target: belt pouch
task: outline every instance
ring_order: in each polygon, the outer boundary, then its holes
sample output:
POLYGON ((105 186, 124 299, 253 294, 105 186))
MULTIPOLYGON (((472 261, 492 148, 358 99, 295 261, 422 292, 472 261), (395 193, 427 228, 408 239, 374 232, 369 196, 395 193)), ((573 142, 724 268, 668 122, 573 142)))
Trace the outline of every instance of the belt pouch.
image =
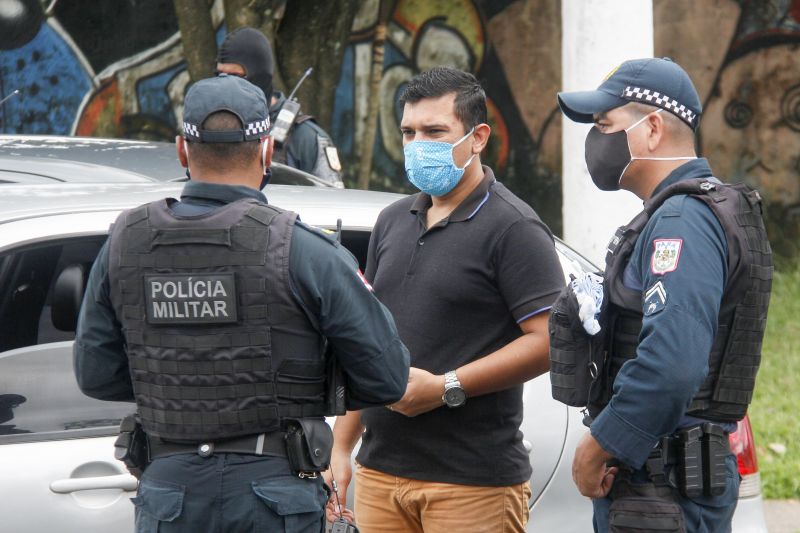
POLYGON ((718 496, 725 492, 727 485, 727 470, 726 459, 730 449, 727 435, 721 426, 711 423, 704 423, 703 428, 703 443, 702 450, 703 456, 702 460, 703 464, 704 492, 706 496, 718 496))
POLYGON ((138 479, 141 477, 143 471, 149 464, 149 452, 146 434, 141 425, 136 419, 136 414, 131 414, 122 419, 120 426, 120 433, 114 444, 115 448, 115 458, 123 462, 131 474, 138 479))
POLYGON ((333 441, 333 435, 330 426, 322 419, 293 419, 287 421, 286 442, 286 448, 289 464, 292 471, 301 477, 306 477, 327 469, 330 463, 333 441))
POLYGON ((686 528, 682 510, 676 502, 654 497, 623 496, 615 499, 610 506, 609 515, 609 532, 614 533, 640 533, 645 532, 686 533, 686 528))
POLYGON ((702 496, 704 488, 703 469, 702 462, 703 430, 699 427, 692 427, 679 432, 674 442, 677 447, 678 462, 677 467, 678 487, 682 495, 688 498, 694 498, 702 496))

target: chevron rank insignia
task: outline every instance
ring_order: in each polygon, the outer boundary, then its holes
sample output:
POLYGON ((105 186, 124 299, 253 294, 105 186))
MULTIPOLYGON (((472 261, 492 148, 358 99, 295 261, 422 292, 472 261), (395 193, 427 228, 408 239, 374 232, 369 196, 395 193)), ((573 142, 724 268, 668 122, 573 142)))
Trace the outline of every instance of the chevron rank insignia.
POLYGON ((649 316, 659 312, 665 308, 667 293, 661 281, 660 280, 646 291, 644 301, 644 315, 649 316))
POLYGON ((653 274, 658 274, 662 275, 669 272, 676 270, 678 265, 682 246, 682 239, 657 239, 653 241, 654 249, 651 262, 651 270, 653 274))

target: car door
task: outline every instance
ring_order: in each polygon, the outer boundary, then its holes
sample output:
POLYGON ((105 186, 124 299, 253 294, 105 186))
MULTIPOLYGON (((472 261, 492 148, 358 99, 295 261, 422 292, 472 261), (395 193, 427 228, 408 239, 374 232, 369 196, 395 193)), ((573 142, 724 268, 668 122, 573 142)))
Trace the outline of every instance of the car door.
POLYGON ((53 300, 54 288, 61 273, 79 267, 86 273, 105 237, 85 237, 38 243, 5 250, 0 258, 0 429, 0 531, 117 532, 131 531, 133 526, 133 506, 129 500, 135 493, 137 482, 113 456, 113 446, 120 419, 135 409, 132 403, 98 401, 83 395, 76 383, 72 368, 72 331, 58 319, 53 300))

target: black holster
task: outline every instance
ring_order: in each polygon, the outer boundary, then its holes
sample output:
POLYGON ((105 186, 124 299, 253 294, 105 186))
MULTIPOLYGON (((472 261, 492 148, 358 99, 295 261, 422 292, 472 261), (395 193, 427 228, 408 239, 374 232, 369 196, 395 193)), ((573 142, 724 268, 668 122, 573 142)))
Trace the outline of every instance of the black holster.
POLYGON ((120 426, 120 433, 114 444, 115 448, 115 458, 123 462, 130 473, 139 480, 143 472, 150 462, 147 437, 135 414, 131 414, 122 419, 120 426))
POLYGON ((317 478, 319 473, 327 469, 330 464, 333 442, 333 435, 330 426, 322 419, 306 419, 289 419, 286 424, 286 450, 290 468, 297 475, 302 478, 317 478))

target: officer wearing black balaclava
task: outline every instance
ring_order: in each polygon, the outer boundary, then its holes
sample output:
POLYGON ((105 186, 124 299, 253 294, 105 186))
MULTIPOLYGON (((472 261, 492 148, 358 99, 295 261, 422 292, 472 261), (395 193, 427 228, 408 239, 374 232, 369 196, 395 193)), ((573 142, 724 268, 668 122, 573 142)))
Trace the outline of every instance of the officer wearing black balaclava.
POLYGON ((771 288, 772 260, 764 226, 759 193, 742 184, 727 185, 715 178, 706 159, 695 156, 695 134, 702 112, 699 96, 688 74, 672 60, 648 58, 626 61, 611 72, 596 90, 558 93, 558 103, 565 116, 577 122, 594 124, 587 136, 585 156, 590 176, 597 187, 605 191, 628 190, 644 201, 644 210, 616 233, 609 243, 602 285, 602 302, 597 319, 599 330, 582 326, 577 298, 581 287, 570 283, 553 306, 550 335, 551 375, 554 397, 570 405, 587 406, 589 430, 576 448, 572 471, 579 492, 593 499, 595 531, 729 532, 738 497, 739 473, 728 440, 752 400, 771 288))
POLYGON ((319 126, 314 118, 301 112, 289 114, 285 96, 280 92, 273 92, 274 59, 269 41, 264 34, 255 28, 244 27, 229 33, 219 49, 216 72, 243 77, 263 90, 270 105, 270 115, 273 125, 286 115, 289 119, 288 132, 283 142, 276 142, 273 160, 307 172, 334 186, 342 187, 341 166, 337 150, 328 134, 319 126))

